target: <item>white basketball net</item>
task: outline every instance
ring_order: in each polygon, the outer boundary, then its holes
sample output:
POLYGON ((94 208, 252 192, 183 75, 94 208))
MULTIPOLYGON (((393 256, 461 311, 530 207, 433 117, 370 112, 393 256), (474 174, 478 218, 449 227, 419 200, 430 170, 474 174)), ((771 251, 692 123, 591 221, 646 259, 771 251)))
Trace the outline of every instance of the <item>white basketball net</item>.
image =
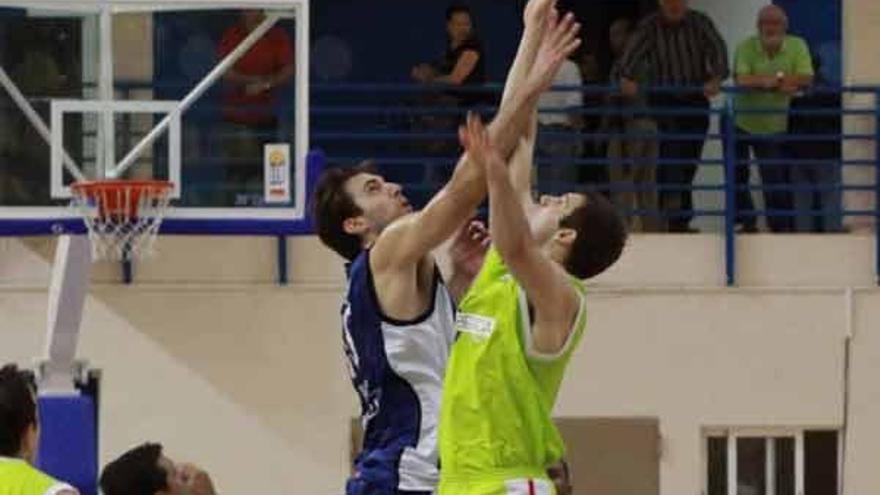
POLYGON ((157 182, 146 185, 142 182, 133 181, 129 184, 117 182, 114 187, 72 187, 73 197, 72 204, 84 219, 91 243, 93 260, 102 260, 125 261, 147 258, 154 254, 154 244, 169 204, 171 192, 170 184, 157 182))

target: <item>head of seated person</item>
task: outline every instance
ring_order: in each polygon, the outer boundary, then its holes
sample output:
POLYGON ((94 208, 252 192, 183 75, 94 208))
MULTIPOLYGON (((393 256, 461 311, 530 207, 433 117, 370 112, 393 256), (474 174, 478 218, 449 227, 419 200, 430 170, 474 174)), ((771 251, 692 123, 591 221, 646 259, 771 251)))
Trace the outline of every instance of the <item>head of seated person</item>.
POLYGON ((155 443, 146 443, 130 450, 105 466, 100 478, 100 487, 105 495, 215 495, 211 480, 205 472, 193 465, 176 463, 164 455, 162 445, 155 443))
POLYGON ((35 461, 39 439, 39 427, 37 409, 36 394, 32 375, 27 372, 19 370, 15 365, 8 365, 0 369, 0 457, 23 459, 32 465, 35 461))

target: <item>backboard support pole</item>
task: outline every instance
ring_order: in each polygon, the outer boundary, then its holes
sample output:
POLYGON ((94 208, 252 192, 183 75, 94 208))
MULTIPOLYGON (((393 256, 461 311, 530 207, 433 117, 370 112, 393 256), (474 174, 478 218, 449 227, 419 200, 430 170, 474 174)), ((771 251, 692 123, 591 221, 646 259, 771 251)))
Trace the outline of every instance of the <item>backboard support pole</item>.
POLYGON ((76 354, 85 302, 87 297, 91 262, 91 246, 88 236, 82 235, 77 236, 63 235, 58 240, 49 292, 45 355, 39 364, 39 390, 41 395, 78 395, 76 384, 84 368, 82 364, 76 362, 76 354))
MULTIPOLYGON (((107 103, 114 101, 114 79, 113 44, 113 17, 110 5, 103 5, 100 10, 99 23, 100 75, 98 79, 99 99, 107 103)), ((107 171, 112 169, 116 163, 115 154, 115 115, 110 112, 105 112, 100 115, 99 134, 99 146, 101 150, 96 161, 96 176, 102 178, 107 176, 107 171)))

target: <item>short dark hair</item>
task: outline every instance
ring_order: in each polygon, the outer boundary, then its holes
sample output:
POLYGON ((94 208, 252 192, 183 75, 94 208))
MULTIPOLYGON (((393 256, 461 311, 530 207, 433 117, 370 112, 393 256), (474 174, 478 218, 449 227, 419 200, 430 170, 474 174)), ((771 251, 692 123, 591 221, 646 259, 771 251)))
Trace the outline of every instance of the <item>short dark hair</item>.
POLYGON ((158 463, 162 453, 162 446, 157 443, 145 443, 128 451, 105 467, 100 478, 100 487, 105 495, 154 495, 158 491, 168 489, 167 478, 168 474, 158 463))
POLYGON ((356 205, 352 197, 345 189, 345 185, 351 178, 363 173, 374 173, 374 167, 372 162, 366 161, 354 167, 334 167, 326 169, 318 181, 312 200, 312 215, 318 235, 323 243, 351 262, 362 251, 362 242, 359 236, 347 233, 342 226, 345 220, 361 215, 363 211, 356 205))
POLYGON ((559 223, 561 227, 575 229, 577 235, 565 263, 565 271, 580 279, 589 279, 603 272, 611 266, 620 258, 627 240, 627 230, 622 219, 613 206, 604 196, 594 193, 587 193, 587 203, 576 209, 559 223))
POLYGON ((9 364, 0 369, 0 456, 9 457, 17 457, 21 450, 24 436, 28 427, 37 424, 37 405, 35 399, 35 390, 33 376, 30 372, 19 370, 15 364, 9 364))
POLYGON ((455 14, 463 13, 467 14, 472 17, 472 12, 469 6, 461 3, 453 3, 447 7, 445 15, 446 21, 449 22, 455 14))

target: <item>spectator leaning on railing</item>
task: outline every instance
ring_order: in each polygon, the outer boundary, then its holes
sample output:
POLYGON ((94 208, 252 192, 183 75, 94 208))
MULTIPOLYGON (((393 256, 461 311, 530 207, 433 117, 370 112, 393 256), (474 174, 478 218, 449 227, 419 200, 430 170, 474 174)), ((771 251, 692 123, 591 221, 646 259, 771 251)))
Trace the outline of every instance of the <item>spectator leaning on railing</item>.
POLYGON ((690 224, 693 208, 691 185, 701 157, 709 122, 709 99, 719 94, 721 81, 727 78, 729 71, 728 57, 726 44, 709 17, 688 7, 688 0, 660 0, 660 11, 647 17, 638 27, 621 61, 620 68, 622 94, 631 98, 639 94, 638 72, 644 63, 650 67, 648 82, 653 85, 702 86, 702 91, 656 94, 651 97, 651 104, 660 109, 687 109, 686 115, 662 115, 658 117, 659 130, 665 134, 684 134, 701 136, 694 140, 661 139, 660 157, 665 162, 658 168, 658 182, 675 190, 660 191, 660 206, 669 217, 669 230, 675 232, 691 232, 690 224))
MULTIPOLYGON (((236 63, 224 76, 223 113, 227 135, 223 143, 226 154, 231 163, 227 165, 226 185, 234 189, 230 196, 235 205, 244 206, 250 203, 258 203, 263 184, 263 145, 275 141, 279 126, 276 108, 281 93, 280 89, 293 78, 295 70, 293 44, 282 27, 275 26, 260 38, 236 63)), ((265 20, 263 11, 250 9, 241 12, 239 21, 224 32, 216 54, 221 58, 228 55, 255 29, 265 20)))
MULTIPOLYGON (((788 151, 793 160, 792 179, 794 184, 807 190, 795 191, 794 206, 798 214, 794 230, 801 232, 837 233, 842 231, 841 201, 842 168, 838 163, 842 153, 841 139, 816 139, 816 140, 789 142, 788 151)), ((841 95, 837 92, 819 90, 807 92, 792 101, 791 109, 803 111, 789 116, 789 134, 794 135, 840 135, 842 131, 841 95)), ((822 61, 820 56, 813 54, 813 67, 815 72, 814 89, 830 85, 822 76, 822 61)))
MULTIPOLYGON (((657 217, 658 201, 656 186, 656 171, 659 148, 657 138, 657 123, 648 113, 645 95, 629 96, 610 94, 607 103, 616 107, 613 113, 605 116, 602 125, 602 132, 617 134, 609 140, 607 153, 610 164, 611 198, 627 219, 630 231, 655 232, 666 230, 661 227, 665 222, 657 217), (634 210, 642 211, 640 215, 633 215, 634 210), (632 135, 644 135, 640 139, 632 135)), ((611 71, 611 80, 619 80, 620 58, 632 34, 634 25, 629 19, 623 18, 612 23, 609 30, 609 39, 611 50, 616 59, 611 71)), ((642 82, 648 78, 647 63, 636 74, 636 82, 642 82)))
MULTIPOLYGON (((472 86, 485 84, 487 79, 486 71, 485 54, 476 32, 471 11, 467 6, 460 4, 453 4, 446 10, 446 29, 448 38, 447 49, 441 60, 435 64, 422 63, 412 69, 411 75, 414 80, 426 84, 442 84, 454 86, 472 86)), ((486 96, 478 92, 453 91, 449 94, 464 106, 471 106, 485 102, 486 96)))
MULTIPOLYGON (((774 4, 761 9, 758 18, 758 34, 743 41, 736 50, 735 71, 737 85, 750 90, 736 95, 737 157, 737 211, 754 210, 751 194, 747 187, 749 183, 749 148, 753 151, 760 168, 766 209, 776 211, 784 215, 767 214, 767 223, 773 232, 788 232, 793 230, 793 193, 783 188, 792 184, 791 166, 786 162, 783 143, 772 138, 776 136, 784 137, 788 129, 788 111, 792 98, 800 89, 811 84, 814 74, 809 49, 803 39, 787 34, 788 20, 784 10, 774 4), (748 110, 778 110, 774 113, 747 113, 748 110)), ((755 231, 755 216, 738 215, 737 219, 744 231, 755 231)))
MULTIPOLYGON (((421 63, 412 68, 410 75, 414 81, 426 85, 436 85, 444 87, 442 91, 436 90, 429 90, 417 97, 416 105, 426 107, 451 107, 470 108, 491 102, 492 98, 485 93, 475 89, 487 83, 485 53, 478 36, 471 10, 464 4, 452 4, 446 9, 445 18, 446 22, 445 27, 447 37, 446 50, 440 59, 432 63, 421 63)), ((431 112, 417 115, 413 123, 415 130, 425 132, 448 132, 456 129, 464 114, 435 113, 431 112)), ((456 153, 458 143, 443 139, 437 140, 424 140, 419 145, 420 151, 429 155, 442 155, 456 153)))
MULTIPOLYGON (((597 188, 600 192, 605 193, 609 182, 607 165, 598 160, 606 157, 606 141, 597 138, 594 134, 598 132, 601 126, 602 116, 597 113, 586 112, 581 115, 580 121, 583 145, 581 157, 588 161, 578 168, 578 183, 597 188)), ((596 109, 604 106, 604 93, 594 88, 588 86, 604 86, 607 82, 607 74, 603 74, 596 54, 588 47, 582 47, 580 55, 575 58, 585 87, 583 94, 583 105, 585 109, 596 109)))
POLYGON ((583 108, 584 98, 580 89, 571 89, 583 86, 583 80, 578 66, 573 60, 565 60, 553 82, 553 87, 570 87, 566 89, 550 90, 539 97, 538 107, 540 112, 538 118, 539 127, 537 149, 539 156, 548 160, 539 167, 538 184, 542 191, 552 193, 556 190, 567 190, 577 181, 578 169, 573 162, 582 155, 583 143, 578 134, 582 126, 582 120, 579 111, 583 108), (545 180, 553 182, 555 187, 548 189, 542 187, 545 180))

